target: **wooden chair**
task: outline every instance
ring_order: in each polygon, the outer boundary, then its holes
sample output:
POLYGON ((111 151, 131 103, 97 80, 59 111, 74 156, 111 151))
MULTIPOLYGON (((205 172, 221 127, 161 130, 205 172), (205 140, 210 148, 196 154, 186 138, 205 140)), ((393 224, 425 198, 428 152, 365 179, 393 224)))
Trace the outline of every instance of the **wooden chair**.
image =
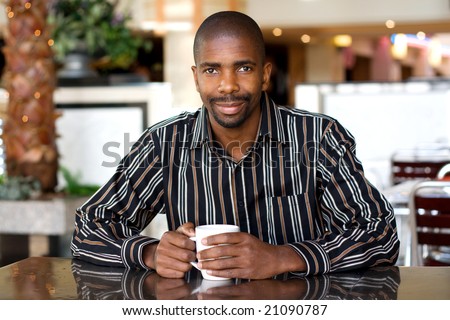
POLYGON ((448 163, 441 168, 440 168, 437 174, 437 179, 442 180, 449 180, 450 176, 450 163, 448 163))
POLYGON ((410 209, 412 245, 411 253, 412 265, 443 266, 450 266, 450 181, 431 180, 433 181, 426 181, 418 182, 412 190, 409 203, 410 209))
POLYGON ((391 164, 392 170, 392 184, 394 185, 398 184, 407 180, 416 179, 431 179, 435 178, 438 174, 439 170, 449 162, 449 159, 435 161, 429 160, 405 161, 397 160, 393 159, 391 164))
POLYGON ((442 167, 450 163, 450 147, 446 145, 442 145, 426 145, 417 147, 412 149, 400 149, 394 152, 391 158, 391 180, 392 186, 408 180, 416 180, 435 179, 442 167))

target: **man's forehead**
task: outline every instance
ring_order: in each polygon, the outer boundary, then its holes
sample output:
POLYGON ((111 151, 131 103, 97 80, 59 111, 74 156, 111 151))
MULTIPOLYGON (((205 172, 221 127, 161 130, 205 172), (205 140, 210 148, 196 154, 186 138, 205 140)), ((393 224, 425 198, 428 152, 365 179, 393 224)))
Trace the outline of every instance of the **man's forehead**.
POLYGON ((226 47, 227 48, 234 48, 240 50, 249 50, 256 47, 254 40, 250 37, 246 36, 240 36, 224 34, 219 34, 214 37, 209 37, 204 39, 199 43, 199 47, 198 49, 202 51, 207 50, 213 50, 216 48, 226 47))
POLYGON ((233 25, 226 25, 226 27, 222 24, 215 24, 213 25, 209 25, 208 28, 202 28, 196 35, 194 43, 194 58, 197 63, 199 54, 204 54, 204 50, 212 50, 215 48, 226 50, 225 44, 228 46, 235 45, 243 51, 248 51, 255 50, 254 53, 263 60, 265 55, 264 48, 264 43, 261 37, 257 35, 254 29, 239 24, 233 25))
POLYGON ((200 64, 207 62, 210 64, 223 64, 227 59, 229 64, 230 63, 236 64, 230 61, 245 61, 255 63, 260 59, 256 46, 248 39, 232 37, 219 37, 200 44, 197 56, 198 62, 200 64))

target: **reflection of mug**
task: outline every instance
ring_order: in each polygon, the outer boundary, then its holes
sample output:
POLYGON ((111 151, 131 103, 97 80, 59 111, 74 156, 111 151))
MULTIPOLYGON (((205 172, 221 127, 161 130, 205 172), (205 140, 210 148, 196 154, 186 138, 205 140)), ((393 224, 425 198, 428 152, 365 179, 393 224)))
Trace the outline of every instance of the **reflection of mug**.
MULTIPOLYGON (((220 234, 225 233, 239 232, 240 230, 239 226, 234 225, 220 224, 214 225, 207 225, 197 226, 195 229, 196 233, 196 237, 191 237, 190 239, 196 242, 196 248, 197 252, 204 250, 212 246, 206 246, 202 244, 202 239, 212 235, 220 234)), ((201 270, 197 267, 197 262, 190 263, 195 267, 201 271, 203 279, 214 280, 228 280, 229 278, 218 277, 214 276, 208 275, 205 270, 201 270)))
POLYGON ((234 281, 231 279, 225 279, 221 278, 221 280, 223 279, 224 281, 217 281, 205 279, 203 279, 201 283, 192 293, 192 294, 201 293, 207 293, 209 289, 221 287, 232 286, 234 285, 234 281))

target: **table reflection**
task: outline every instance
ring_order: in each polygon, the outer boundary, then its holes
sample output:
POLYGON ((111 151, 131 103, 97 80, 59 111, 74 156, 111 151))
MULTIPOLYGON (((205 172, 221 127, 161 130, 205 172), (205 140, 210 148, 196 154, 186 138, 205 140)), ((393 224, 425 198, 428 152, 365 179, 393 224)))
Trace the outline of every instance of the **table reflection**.
POLYGON ((194 269, 187 273, 183 279, 171 279, 163 278, 151 271, 104 267, 73 259, 71 264, 72 272, 76 283, 78 299, 168 299, 172 300, 185 299, 218 299, 222 300, 233 299, 256 300, 260 299, 273 300, 309 299, 313 300, 326 299, 347 299, 351 300, 360 299, 397 299, 397 293, 400 282, 400 276, 398 267, 380 267, 346 273, 338 273, 307 277, 296 277, 291 274, 283 274, 270 279, 262 280, 243 280, 237 279, 226 281, 213 281, 203 280, 200 273, 194 269))
POLYGON ((40 261, 36 259, 30 259, 26 266, 22 263, 17 263, 11 266, 11 280, 13 285, 12 287, 13 293, 16 299, 27 300, 35 300, 50 299, 55 290, 55 280, 53 269, 54 267, 51 261, 40 261))

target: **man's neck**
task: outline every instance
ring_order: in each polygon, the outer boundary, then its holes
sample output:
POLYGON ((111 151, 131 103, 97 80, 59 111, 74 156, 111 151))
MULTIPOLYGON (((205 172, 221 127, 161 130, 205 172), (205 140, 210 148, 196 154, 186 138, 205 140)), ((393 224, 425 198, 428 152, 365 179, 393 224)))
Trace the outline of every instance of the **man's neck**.
MULTIPOLYGON (((218 142, 232 158, 236 161, 238 161, 242 159, 250 148, 252 147, 255 141, 258 134, 260 125, 260 121, 249 121, 239 127, 235 128, 225 128, 221 126, 215 122, 211 122, 211 128, 214 140, 218 142)), ((260 119, 261 113, 261 112, 256 113, 260 119)))

